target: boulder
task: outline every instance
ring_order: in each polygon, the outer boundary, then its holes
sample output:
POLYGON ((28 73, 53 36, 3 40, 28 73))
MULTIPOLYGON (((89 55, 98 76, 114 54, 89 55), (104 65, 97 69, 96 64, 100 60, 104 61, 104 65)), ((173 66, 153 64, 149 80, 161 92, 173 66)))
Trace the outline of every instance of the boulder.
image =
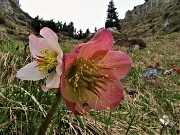
POLYGON ((138 15, 142 13, 142 9, 143 5, 137 5, 139 6, 135 6, 134 9, 134 14, 138 15))
POLYGON ((140 48, 141 47, 137 44, 134 44, 134 50, 139 50, 140 48))
POLYGON ((168 31, 169 31, 170 27, 170 23, 169 20, 166 20, 163 26, 163 30, 168 31))
POLYGON ((111 32, 113 34, 120 34, 120 33, 117 29, 116 27, 110 27, 106 29, 111 32))
POLYGON ((139 50, 146 48, 146 43, 141 39, 131 39, 123 38, 125 39, 121 38, 123 39, 118 39, 116 42, 117 45, 124 46, 132 49, 139 50))
POLYGON ((132 19, 132 11, 128 10, 125 14, 125 18, 126 20, 131 19, 132 19))

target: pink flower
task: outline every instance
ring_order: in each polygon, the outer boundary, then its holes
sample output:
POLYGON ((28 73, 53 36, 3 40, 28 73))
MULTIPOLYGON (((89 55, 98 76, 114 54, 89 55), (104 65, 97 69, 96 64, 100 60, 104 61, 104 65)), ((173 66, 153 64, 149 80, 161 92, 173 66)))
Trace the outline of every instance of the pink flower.
POLYGON ((50 88, 59 88, 60 82, 60 77, 62 73, 62 63, 63 53, 58 43, 58 38, 56 34, 50 29, 46 27, 45 27, 40 30, 40 35, 44 37, 45 38, 38 38, 34 35, 30 35, 29 38, 29 45, 31 53, 34 59, 34 61, 26 65, 17 72, 16 77, 21 79, 24 80, 39 80, 44 78, 47 77, 46 84, 46 86, 42 86, 42 88, 45 92, 46 91, 50 88))
POLYGON ((64 55, 64 67, 65 72, 63 72, 61 82, 61 93, 65 100, 68 109, 74 113, 83 115, 88 113, 90 109, 103 110, 107 109, 108 110, 112 110, 116 108, 120 103, 123 98, 123 88, 119 80, 126 76, 130 69, 131 65, 131 59, 124 53, 120 51, 115 51, 111 50, 113 43, 113 38, 110 32, 109 32, 104 28, 100 29, 90 41, 76 46, 72 54, 68 54, 64 55))
POLYGON ((173 64, 172 67, 173 71, 174 71, 178 74, 176 75, 180 75, 180 68, 176 67, 176 64, 173 64))
POLYGON ((160 62, 159 61, 155 61, 154 64, 155 68, 161 67, 160 66, 160 62))

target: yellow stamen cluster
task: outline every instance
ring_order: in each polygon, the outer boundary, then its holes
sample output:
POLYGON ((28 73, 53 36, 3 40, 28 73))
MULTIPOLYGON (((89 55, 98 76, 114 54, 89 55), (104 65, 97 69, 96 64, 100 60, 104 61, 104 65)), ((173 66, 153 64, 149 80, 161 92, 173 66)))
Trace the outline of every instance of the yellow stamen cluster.
POLYGON ((101 79, 104 79, 104 76, 101 76, 101 74, 99 72, 100 69, 96 66, 94 66, 98 64, 96 63, 95 65, 94 61, 89 61, 81 59, 79 59, 70 72, 69 77, 69 82, 73 87, 74 91, 77 91, 81 93, 79 96, 82 95, 83 91, 81 90, 86 90, 90 91, 96 95, 96 96, 100 96, 100 94, 98 88, 99 88, 103 90, 103 88, 97 84, 100 83, 101 83, 101 79))
POLYGON ((58 54, 54 51, 51 50, 47 48, 44 49, 40 52, 41 56, 37 56, 38 58, 36 60, 38 64, 37 66, 39 70, 42 74, 50 73, 54 70, 57 65, 58 64, 57 59, 58 54))

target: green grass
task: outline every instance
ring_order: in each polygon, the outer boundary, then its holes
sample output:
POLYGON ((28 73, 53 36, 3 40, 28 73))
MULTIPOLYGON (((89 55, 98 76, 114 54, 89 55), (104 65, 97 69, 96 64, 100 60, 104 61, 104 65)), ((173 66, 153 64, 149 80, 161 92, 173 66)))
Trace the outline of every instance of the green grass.
MULTIPOLYGON (((125 98, 118 108, 112 112, 106 111, 91 111, 90 115, 77 117, 67 110, 64 104, 63 99, 59 104, 59 108, 49 127, 49 135, 53 135, 53 132, 57 134, 90 134, 99 135, 103 134, 120 135, 158 135, 162 132, 163 135, 178 135, 180 131, 180 85, 180 77, 173 72, 168 75, 163 73, 166 69, 169 70, 174 63, 180 68, 180 33, 173 33, 168 35, 160 36, 157 35, 145 38, 143 39, 147 44, 147 48, 140 50, 134 50, 123 47, 117 44, 114 45, 114 49, 122 50, 127 53, 133 60, 132 68, 128 75, 123 79, 121 81, 124 87, 125 94, 125 98), (140 77, 139 74, 148 70, 152 69, 154 61, 160 61, 161 66, 158 70, 158 74, 156 78, 153 79, 149 77, 140 77), (174 126, 172 128, 168 127, 163 128, 159 120, 165 113, 174 122, 174 126)), ((36 134, 40 125, 54 100, 55 96, 53 93, 49 92, 44 93, 41 89, 41 86, 44 82, 44 80, 38 81, 22 81, 15 77, 16 71, 31 61, 30 52, 24 53, 24 42, 19 41, 11 40, 0 44, 0 75, 0 134, 5 135, 16 134, 29 135, 36 134)), ((60 41, 60 43, 64 52, 68 53, 72 51, 74 46, 81 42, 74 40, 60 41)))

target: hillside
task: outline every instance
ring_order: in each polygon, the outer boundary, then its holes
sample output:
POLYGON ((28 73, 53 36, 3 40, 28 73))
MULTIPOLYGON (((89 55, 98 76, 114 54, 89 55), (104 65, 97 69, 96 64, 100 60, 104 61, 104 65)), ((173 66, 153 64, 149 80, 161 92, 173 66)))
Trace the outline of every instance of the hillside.
POLYGON ((4 0, 0 1, 0 41, 4 41, 9 39, 9 37, 19 38, 20 40, 23 39, 23 40, 27 39, 27 35, 28 35, 33 32, 32 31, 30 25, 30 23, 32 19, 32 17, 27 13, 22 10, 19 5, 19 1, 17 0, 4 0))
MULTIPOLYGON (((57 110, 50 122, 46 134, 51 135, 180 135, 180 76, 177 71, 172 69, 172 65, 180 66, 180 32, 178 31, 179 25, 179 5, 174 4, 166 8, 159 8, 144 15, 140 13, 137 17, 123 20, 122 33, 114 35, 115 39, 129 38, 130 39, 141 39, 146 45, 144 48, 138 49, 123 45, 121 40, 114 42, 112 50, 122 51, 129 55, 133 62, 129 74, 121 80, 122 85, 124 89, 124 99, 118 107, 118 108, 112 111, 107 110, 101 111, 92 109, 88 116, 77 116, 67 109, 63 99, 60 99, 57 110), (170 28, 164 31, 163 26, 167 19, 171 23, 170 28), (148 75, 140 76, 152 70, 156 70, 158 73, 148 75), (154 65, 159 62, 158 66, 154 65)), ((27 45, 29 33, 35 33, 30 26, 31 18, 28 14, 22 11, 19 6, 18 0, 1 0, 0 3, 0 135, 36 135, 42 122, 45 118, 55 99, 56 95, 53 91, 44 92, 40 87, 46 83, 44 79, 37 81, 24 81, 17 78, 16 74, 18 70, 33 60, 27 45)), ((77 40, 70 38, 66 38, 58 41, 64 54, 71 53, 75 45, 89 40, 77 40)), ((91 74, 91 70, 87 70, 87 75, 91 74)), ((85 63, 82 67, 88 68, 85 63)), ((97 55, 97 59, 103 57, 97 55)))
MULTIPOLYGON (((174 32, 179 32, 180 30, 180 3, 176 0, 170 0, 169 3, 168 3, 161 5, 160 4, 163 0, 159 0, 159 1, 159 5, 157 6, 158 3, 153 3, 151 6, 150 0, 141 5, 135 6, 133 10, 130 11, 130 10, 126 12, 126 15, 124 19, 122 21, 121 19, 122 29, 122 33, 128 36, 129 37, 147 37, 155 34, 156 35, 163 35, 174 32), (146 9, 143 8, 147 7, 146 8, 146 9)), ((152 0, 151 0, 151 1, 155 2, 152 0)))

